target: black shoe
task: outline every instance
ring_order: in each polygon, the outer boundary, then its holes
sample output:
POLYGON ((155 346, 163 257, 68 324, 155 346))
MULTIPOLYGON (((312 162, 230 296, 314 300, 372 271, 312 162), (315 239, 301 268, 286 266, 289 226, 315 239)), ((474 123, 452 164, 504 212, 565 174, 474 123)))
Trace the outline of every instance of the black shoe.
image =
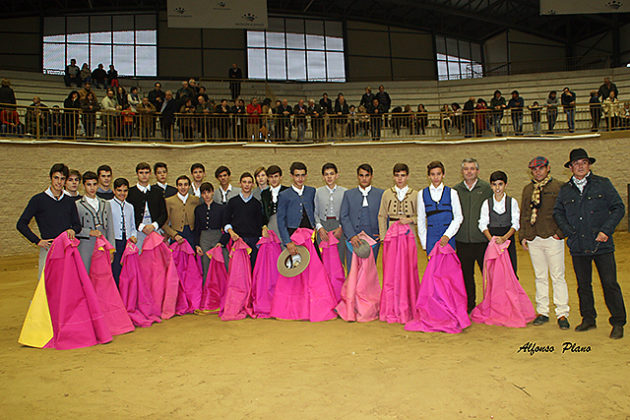
POLYGON ((623 326, 617 325, 614 325, 610 334, 610 338, 613 339, 619 339, 623 337, 623 326))
POLYGON ((534 320, 532 325, 539 326, 549 321, 549 317, 544 315, 538 315, 534 320))
POLYGON ((561 316, 563 317, 558 318, 557 322, 560 329, 565 330, 569 329, 570 325, 566 317, 565 316, 561 316))
POLYGON ((575 331, 580 332, 585 331, 596 328, 596 324, 595 321, 591 321, 583 320, 581 324, 578 325, 575 329, 575 331))

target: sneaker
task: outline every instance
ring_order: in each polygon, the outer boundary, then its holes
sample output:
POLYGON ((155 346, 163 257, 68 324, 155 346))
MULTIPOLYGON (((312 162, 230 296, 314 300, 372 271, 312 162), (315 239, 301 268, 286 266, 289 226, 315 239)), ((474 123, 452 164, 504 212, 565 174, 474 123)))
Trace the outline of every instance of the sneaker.
POLYGON ((565 316, 561 316, 563 317, 558 318, 557 322, 560 329, 565 330, 569 329, 570 325, 566 317, 565 316))
POLYGON ((540 314, 534 319, 533 324, 533 325, 538 326, 542 325, 547 322, 549 321, 549 317, 544 315, 540 315, 540 314))
POLYGON ((589 320, 582 320, 582 323, 578 325, 575 329, 575 331, 580 332, 585 331, 596 328, 596 324, 595 321, 589 320))
POLYGON ((610 338, 613 339, 619 339, 623 337, 623 326, 617 325, 614 325, 610 334, 610 338))

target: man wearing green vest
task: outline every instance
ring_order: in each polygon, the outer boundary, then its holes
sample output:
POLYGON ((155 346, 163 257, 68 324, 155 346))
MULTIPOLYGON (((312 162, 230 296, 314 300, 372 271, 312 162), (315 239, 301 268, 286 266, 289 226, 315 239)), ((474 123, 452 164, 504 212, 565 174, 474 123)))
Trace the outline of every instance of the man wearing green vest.
POLYGON ((479 164, 473 157, 462 160, 461 169, 464 180, 453 187, 459 195, 463 217, 463 221, 455 237, 457 255, 460 260, 468 299, 467 307, 469 314, 476 305, 476 296, 474 276, 474 265, 476 261, 481 271, 483 269, 483 260, 488 241, 478 227, 478 223, 482 203, 492 196, 493 192, 489 184, 478 178, 479 172, 479 164))

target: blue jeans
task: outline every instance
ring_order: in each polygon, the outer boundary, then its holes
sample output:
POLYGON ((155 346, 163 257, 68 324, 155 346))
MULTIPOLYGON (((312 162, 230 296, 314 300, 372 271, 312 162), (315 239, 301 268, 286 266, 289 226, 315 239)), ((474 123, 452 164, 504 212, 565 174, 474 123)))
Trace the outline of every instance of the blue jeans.
POLYGON ((501 122, 503 115, 501 114, 497 114, 493 115, 493 123, 495 134, 500 135, 498 134, 502 134, 501 122))
POLYGON ((565 111, 567 119, 567 124, 569 131, 574 131, 575 129, 575 109, 573 108, 566 108, 565 111))
POLYGON ((557 119, 557 109, 553 108, 549 108, 547 114, 548 128, 549 132, 553 130, 557 119))
POLYGON ((523 117, 522 111, 517 113, 512 113, 511 117, 514 130, 515 133, 522 133, 523 117))

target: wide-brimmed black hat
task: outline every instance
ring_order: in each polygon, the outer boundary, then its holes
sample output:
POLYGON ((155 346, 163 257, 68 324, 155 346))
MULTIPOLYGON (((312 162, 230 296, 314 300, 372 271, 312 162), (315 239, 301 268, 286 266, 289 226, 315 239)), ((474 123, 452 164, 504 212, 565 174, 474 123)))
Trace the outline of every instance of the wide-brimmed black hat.
POLYGON ((596 159, 592 157, 589 157, 587 151, 582 148, 576 148, 578 149, 573 149, 570 153, 569 160, 563 165, 567 168, 569 167, 571 163, 577 160, 584 159, 588 159, 592 165, 596 160, 596 159))

